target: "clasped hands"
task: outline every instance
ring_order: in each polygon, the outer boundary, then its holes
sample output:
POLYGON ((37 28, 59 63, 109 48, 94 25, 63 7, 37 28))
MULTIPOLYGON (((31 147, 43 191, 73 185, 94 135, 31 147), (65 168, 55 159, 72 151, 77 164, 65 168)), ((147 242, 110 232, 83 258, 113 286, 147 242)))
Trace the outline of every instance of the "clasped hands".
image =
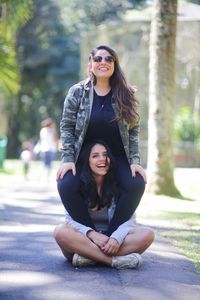
POLYGON ((119 250, 120 246, 116 239, 109 237, 104 234, 97 232, 93 230, 92 230, 87 233, 87 237, 95 244, 99 247, 104 254, 111 256, 117 254, 118 250, 119 250))

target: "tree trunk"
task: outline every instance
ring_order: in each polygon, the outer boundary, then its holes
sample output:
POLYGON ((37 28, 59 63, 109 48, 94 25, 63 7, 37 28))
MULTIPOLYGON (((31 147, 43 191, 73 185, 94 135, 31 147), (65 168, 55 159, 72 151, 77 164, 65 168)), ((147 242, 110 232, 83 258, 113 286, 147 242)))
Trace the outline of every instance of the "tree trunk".
POLYGON ((8 134, 7 132, 8 137, 7 156, 9 158, 19 158, 19 152, 21 144, 19 137, 20 131, 21 131, 21 127, 23 123, 23 120, 21 120, 21 115, 22 105, 21 98, 21 94, 19 94, 16 98, 16 102, 12 101, 12 106, 13 106, 9 116, 8 125, 8 134))
POLYGON ((175 186, 173 173, 174 167, 173 142, 174 115, 175 111, 175 84, 176 44, 176 33, 177 11, 177 0, 155 0, 154 5, 154 13, 151 25, 150 44, 150 56, 149 101, 149 114, 148 137, 148 165, 147 163, 148 175, 149 191, 158 194, 174 195, 178 193, 178 191, 175 186))

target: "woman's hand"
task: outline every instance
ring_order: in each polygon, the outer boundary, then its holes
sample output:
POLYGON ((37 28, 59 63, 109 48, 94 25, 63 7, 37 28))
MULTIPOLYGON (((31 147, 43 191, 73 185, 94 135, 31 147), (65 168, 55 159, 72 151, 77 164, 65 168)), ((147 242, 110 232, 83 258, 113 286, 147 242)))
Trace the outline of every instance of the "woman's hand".
POLYGON ((64 175, 70 170, 72 170, 73 175, 75 176, 76 174, 76 168, 74 163, 72 162, 66 162, 68 163, 63 163, 58 170, 57 173, 56 179, 58 180, 59 179, 63 179, 64 175))
POLYGON ((116 255, 119 250, 120 246, 116 239, 112 238, 109 238, 108 242, 106 244, 101 250, 107 255, 116 255))
POLYGON ((93 230, 92 230, 88 232, 87 235, 89 239, 101 249, 105 246, 109 239, 109 237, 104 234, 97 232, 93 230))
POLYGON ((146 174, 144 170, 141 166, 136 164, 133 164, 129 167, 131 168, 132 176, 135 177, 137 172, 138 173, 143 177, 145 183, 147 183, 147 179, 146 174))

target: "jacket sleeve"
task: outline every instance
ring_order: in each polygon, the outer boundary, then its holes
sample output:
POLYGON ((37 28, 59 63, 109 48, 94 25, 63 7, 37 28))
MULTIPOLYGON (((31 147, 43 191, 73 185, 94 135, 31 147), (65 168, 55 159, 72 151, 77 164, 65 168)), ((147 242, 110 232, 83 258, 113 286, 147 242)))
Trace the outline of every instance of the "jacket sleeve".
POLYGON ((77 115, 79 107, 79 100, 80 88, 79 88, 75 85, 69 89, 68 93, 65 99, 64 104, 62 118, 60 124, 60 129, 62 145, 62 162, 74 162, 75 158, 75 150, 74 146, 75 142, 75 130, 77 118, 77 115))
POLYGON ((130 219, 119 226, 116 231, 114 231, 110 237, 116 239, 118 242, 120 246, 123 242, 128 233, 136 227, 136 221, 135 214, 133 214, 130 219))
POLYGON ((140 164, 139 146, 139 132, 140 128, 138 123, 137 125, 130 129, 129 130, 129 154, 130 164, 140 164))
POLYGON ((76 229, 81 233, 86 236, 88 231, 93 230, 93 229, 84 225, 73 220, 67 211, 66 210, 65 220, 66 224, 70 225, 71 226, 75 229, 76 229))

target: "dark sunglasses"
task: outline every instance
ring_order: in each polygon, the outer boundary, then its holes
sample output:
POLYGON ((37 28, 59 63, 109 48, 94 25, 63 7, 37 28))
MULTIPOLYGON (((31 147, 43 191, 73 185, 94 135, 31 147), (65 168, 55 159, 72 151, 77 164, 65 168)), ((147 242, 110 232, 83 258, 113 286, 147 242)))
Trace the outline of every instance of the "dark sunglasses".
POLYGON ((108 63, 113 63, 115 60, 113 56, 104 56, 106 57, 99 56, 95 56, 91 59, 93 59, 93 61, 99 63, 103 61, 101 60, 103 60, 108 63))

